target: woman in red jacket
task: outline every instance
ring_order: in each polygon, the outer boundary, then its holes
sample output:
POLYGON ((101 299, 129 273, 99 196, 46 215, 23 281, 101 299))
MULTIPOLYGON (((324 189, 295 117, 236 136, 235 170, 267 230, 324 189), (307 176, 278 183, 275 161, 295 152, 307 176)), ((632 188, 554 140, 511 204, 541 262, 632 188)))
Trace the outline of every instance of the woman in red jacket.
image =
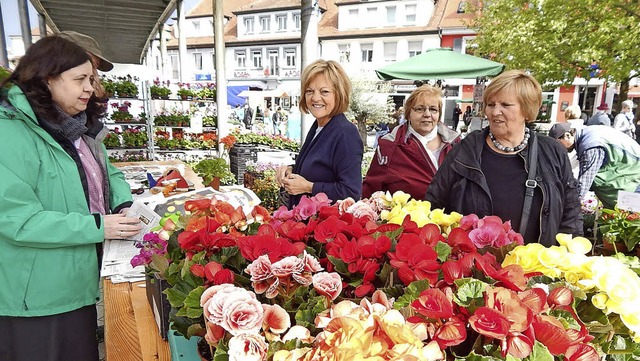
POLYGON ((409 121, 399 126, 395 127, 393 131, 380 139, 369 169, 363 183, 363 198, 367 198, 377 191, 388 191, 392 193, 400 190, 410 194, 414 199, 423 199, 429 185, 438 168, 453 145, 460 140, 459 133, 450 129, 441 122, 442 116, 442 92, 440 88, 425 85, 414 90, 405 103, 405 117, 409 121))

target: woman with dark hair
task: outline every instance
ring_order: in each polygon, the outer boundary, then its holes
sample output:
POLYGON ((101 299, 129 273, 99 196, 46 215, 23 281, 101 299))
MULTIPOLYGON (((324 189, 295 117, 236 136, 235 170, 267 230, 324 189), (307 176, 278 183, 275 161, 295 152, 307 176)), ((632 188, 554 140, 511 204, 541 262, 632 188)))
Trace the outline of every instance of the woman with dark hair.
POLYGON ((88 53, 74 42, 52 35, 40 40, 29 48, 10 77, 3 82, 0 94, 0 197, 2 204, 0 211, 0 337, 0 359, 16 361, 30 360, 73 361, 98 360, 96 301, 99 297, 99 278, 98 251, 104 239, 125 239, 133 236, 141 230, 138 219, 123 216, 132 200, 129 186, 121 173, 109 163, 102 141, 107 132, 99 120, 105 109, 93 94, 96 80, 88 53))
POLYGON ((302 98, 298 107, 304 113, 311 113, 316 119, 310 130, 293 166, 282 166, 276 171, 277 182, 290 194, 289 209, 298 204, 302 195, 315 195, 322 192, 333 202, 350 197, 360 199, 362 184, 362 176, 361 165, 364 148, 356 126, 347 119, 344 114, 349 106, 351 83, 344 69, 336 61, 319 59, 307 66, 302 73, 302 98))

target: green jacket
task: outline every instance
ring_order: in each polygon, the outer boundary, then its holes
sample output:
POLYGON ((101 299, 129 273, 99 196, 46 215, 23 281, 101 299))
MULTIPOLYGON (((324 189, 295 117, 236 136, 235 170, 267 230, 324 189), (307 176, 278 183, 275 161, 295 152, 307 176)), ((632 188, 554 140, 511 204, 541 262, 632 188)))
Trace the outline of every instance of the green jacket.
MULTIPOLYGON (((104 240, 102 216, 90 214, 81 176, 76 162, 49 133, 39 126, 36 117, 23 93, 18 86, 14 86, 0 96, 0 302, 0 316, 40 316, 58 314, 96 303, 99 296, 99 268, 96 250, 96 245, 104 240)), ((106 150, 97 136, 89 146, 93 150, 99 146, 107 178, 111 188, 108 197, 108 205, 120 205, 131 201, 130 189, 121 172, 107 162, 106 150)), ((110 211, 117 207, 109 206, 110 211)))

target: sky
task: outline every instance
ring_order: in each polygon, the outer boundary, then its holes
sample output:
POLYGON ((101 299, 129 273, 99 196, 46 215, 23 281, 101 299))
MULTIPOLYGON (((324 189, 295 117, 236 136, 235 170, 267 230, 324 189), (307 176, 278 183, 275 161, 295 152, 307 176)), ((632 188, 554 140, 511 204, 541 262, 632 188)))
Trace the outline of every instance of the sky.
MULTIPOLYGON (((5 41, 8 47, 10 46, 9 39, 9 35, 17 35, 21 34, 21 30, 18 9, 18 2, 23 0, 0 0, 5 36, 5 41)), ((37 13, 29 1, 28 0, 29 16, 32 29, 38 27, 38 18, 37 13)), ((200 0, 184 0, 185 8, 186 12, 193 8, 200 0)), ((172 17, 176 16, 175 11, 172 17)), ((94 0, 86 0, 90 2, 94 0)))

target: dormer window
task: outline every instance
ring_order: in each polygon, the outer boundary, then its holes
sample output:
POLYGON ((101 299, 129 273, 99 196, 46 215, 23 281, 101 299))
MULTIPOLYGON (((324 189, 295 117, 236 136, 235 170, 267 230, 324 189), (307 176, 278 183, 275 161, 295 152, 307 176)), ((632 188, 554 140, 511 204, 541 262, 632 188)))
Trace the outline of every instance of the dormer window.
POLYGON ((261 32, 269 32, 270 30, 270 17, 266 16, 262 17, 260 17, 259 22, 260 20, 261 32))
POLYGON ((253 34, 254 32, 254 19, 252 18, 245 18, 244 21, 245 33, 248 34, 253 34))
POLYGON ((457 9, 457 13, 462 14, 460 13, 465 13, 466 3, 466 1, 460 1, 457 9))

